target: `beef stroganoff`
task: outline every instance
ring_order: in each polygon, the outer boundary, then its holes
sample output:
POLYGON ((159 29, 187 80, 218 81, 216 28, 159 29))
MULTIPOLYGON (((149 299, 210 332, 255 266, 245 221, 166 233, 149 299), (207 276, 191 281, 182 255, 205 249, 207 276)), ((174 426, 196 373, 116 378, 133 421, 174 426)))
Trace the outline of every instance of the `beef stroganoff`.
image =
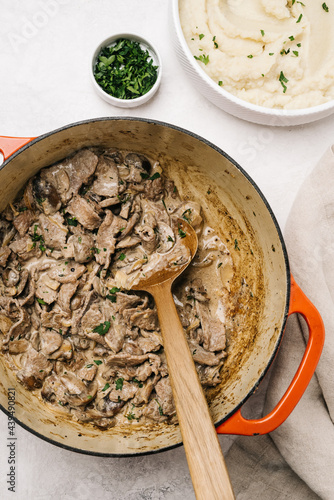
MULTIPOLYGON (((182 323, 201 383, 205 387, 213 387, 220 383, 220 372, 226 356, 226 330, 232 308, 228 284, 233 275, 233 262, 227 247, 205 219, 197 200, 181 199, 173 181, 164 175, 163 165, 138 153, 113 149, 85 148, 57 163, 43 169, 28 182, 20 196, 3 211, 0 220, 1 247, 0 252, 0 324, 2 356, 14 371, 19 382, 44 400, 47 405, 83 422, 90 422, 101 428, 132 422, 176 422, 176 415, 155 305, 150 294, 128 290, 137 277, 169 259, 178 240, 183 236, 174 221, 176 217, 183 218, 193 226, 199 238, 198 252, 186 273, 176 282, 173 292, 182 323)), ((174 255, 172 265, 183 263, 183 256, 174 255)))

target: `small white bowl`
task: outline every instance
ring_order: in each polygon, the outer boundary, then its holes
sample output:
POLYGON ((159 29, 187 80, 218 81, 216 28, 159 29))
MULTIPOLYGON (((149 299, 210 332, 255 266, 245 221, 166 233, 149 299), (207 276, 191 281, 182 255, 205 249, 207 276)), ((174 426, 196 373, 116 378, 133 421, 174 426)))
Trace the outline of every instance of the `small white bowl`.
POLYGON ((328 102, 320 105, 308 108, 293 110, 284 110, 268 108, 249 103, 233 95, 217 85, 202 69, 195 60, 186 42, 181 25, 179 13, 179 0, 170 0, 170 25, 172 42, 179 60, 185 71, 188 75, 196 89, 210 101, 218 107, 236 117, 252 122, 264 125, 277 126, 291 126, 304 124, 312 122, 328 116, 334 112, 334 100, 328 102))
POLYGON ((149 101, 157 91, 161 82, 162 70, 161 60, 158 52, 151 42, 136 34, 130 33, 121 33, 113 35, 101 42, 95 51, 92 60, 91 72, 91 77, 94 88, 99 96, 107 102, 117 107, 128 108, 136 107, 149 101), (157 66, 157 80, 149 91, 145 94, 139 97, 132 99, 122 99, 116 98, 105 92, 96 81, 94 75, 94 69, 98 55, 103 47, 107 47, 120 38, 123 38, 138 42, 143 49, 148 51, 152 59, 155 66, 157 66))

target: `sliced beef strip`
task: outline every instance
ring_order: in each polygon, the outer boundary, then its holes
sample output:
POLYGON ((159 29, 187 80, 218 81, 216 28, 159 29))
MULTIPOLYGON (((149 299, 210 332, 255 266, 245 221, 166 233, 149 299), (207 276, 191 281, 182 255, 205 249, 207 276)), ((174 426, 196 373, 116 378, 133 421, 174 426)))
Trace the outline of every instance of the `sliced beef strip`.
POLYGON ((106 211, 106 216, 104 220, 99 228, 97 235, 96 242, 96 247, 100 250, 95 256, 97 262, 107 267, 109 266, 111 257, 115 251, 116 239, 119 232, 125 229, 126 223, 122 218, 113 215, 111 211, 106 211))
POLYGON ((196 310, 200 320, 203 334, 202 335, 203 346, 205 350, 212 351, 220 351, 224 350, 226 346, 225 325, 217 318, 211 317, 209 309, 207 302, 196 301, 196 310))
POLYGON ((71 309, 70 304, 72 298, 76 291, 80 282, 76 281, 72 283, 65 283, 61 285, 59 292, 58 299, 58 303, 61 309, 62 309, 67 313, 71 313, 71 309))
POLYGON ((142 329, 149 330, 156 330, 158 327, 158 319, 156 311, 151 309, 147 309, 142 311, 137 308, 129 309, 124 310, 123 315, 124 319, 126 320, 127 324, 133 326, 137 326, 142 329))
POLYGON ((66 247, 66 238, 68 230, 63 224, 63 218, 57 213, 54 217, 50 217, 43 215, 45 214, 40 214, 39 219, 39 226, 43 236, 44 241, 46 246, 58 250, 62 250, 65 245, 66 247))
POLYGON ((92 249, 94 246, 94 239, 92 235, 80 232, 72 235, 68 238, 67 245, 72 246, 73 250, 73 257, 76 262, 81 263, 87 263, 92 259, 93 255, 92 249))
POLYGON ((35 219, 35 214, 31 210, 27 210, 15 217, 13 221, 13 224, 16 229, 21 237, 25 235, 35 219))
POLYGON ((56 280, 60 283, 75 283, 86 271, 86 267, 73 261, 60 261, 53 267, 48 271, 48 276, 52 279, 56 280))
POLYGON ((67 212, 74 216, 82 226, 89 230, 96 229, 101 224, 101 219, 92 206, 87 200, 78 195, 73 197, 73 198, 67 207, 67 212))
POLYGON ((83 184, 87 184, 94 173, 98 162, 98 156, 89 149, 82 149, 70 158, 64 160, 54 166, 43 169, 40 174, 41 178, 46 180, 55 187, 61 199, 62 203, 66 204, 72 197, 72 196, 77 194, 83 184))
POLYGON ((157 398, 162 408, 163 415, 170 416, 175 415, 176 413, 172 390, 169 377, 164 377, 159 380, 155 387, 155 391, 157 395, 157 398))
POLYGON ((35 257, 38 258, 42 255, 42 251, 39 247, 39 245, 32 241, 31 237, 27 234, 21 238, 10 243, 9 247, 17 256, 20 261, 24 261, 35 257))
POLYGON ((37 282, 36 287, 35 295, 42 303, 51 304, 57 300, 58 294, 57 290, 59 286, 58 282, 49 278, 49 276, 45 273, 40 276, 37 282))
POLYGON ((30 346, 22 358, 22 369, 17 372, 17 378, 27 389, 31 390, 42 387, 43 382, 46 377, 51 373, 53 365, 42 352, 37 352, 34 348, 30 346))
MULTIPOLYGON (((61 207, 61 201, 57 191, 54 185, 49 182, 45 179, 41 179, 38 175, 32 179, 32 185, 31 183, 33 197, 34 201, 34 207, 35 207, 41 210, 47 215, 52 215, 56 213, 61 207)), ((31 204, 31 200, 29 204, 31 204)))
POLYGON ((118 169, 116 163, 112 159, 102 156, 101 155, 98 162, 95 174, 96 178, 93 183, 92 187, 92 191, 98 195, 110 198, 116 198, 119 193, 119 184, 118 169))
POLYGON ((5 267, 8 259, 11 253, 11 249, 8 247, 1 247, 0 250, 0 265, 1 267, 5 267))
POLYGON ((47 357, 51 354, 58 350, 61 346, 63 342, 63 339, 61 335, 53 330, 49 330, 44 328, 42 328, 40 332, 40 340, 41 352, 43 352, 47 357))
POLYGON ((122 380, 122 388, 118 390, 116 384, 112 389, 109 394, 109 399, 114 402, 117 402, 121 400, 123 401, 127 401, 133 398, 135 395, 138 389, 138 385, 137 384, 128 382, 124 380, 123 382, 122 380))
POLYGON ((188 339, 188 345, 191 352, 193 356, 194 361, 198 363, 203 365, 216 366, 224 356, 224 353, 217 354, 217 355, 212 352, 208 351, 194 341, 195 340, 188 339))

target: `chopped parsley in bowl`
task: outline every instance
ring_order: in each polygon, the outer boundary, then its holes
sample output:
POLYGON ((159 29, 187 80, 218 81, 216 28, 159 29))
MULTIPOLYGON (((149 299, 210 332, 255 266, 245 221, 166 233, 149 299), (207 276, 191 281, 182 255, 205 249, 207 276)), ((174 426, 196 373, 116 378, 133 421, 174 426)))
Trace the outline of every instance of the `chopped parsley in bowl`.
POLYGON ((107 38, 96 50, 93 58, 92 69, 93 85, 97 92, 103 99, 112 104, 121 107, 135 107, 148 101, 156 92, 159 86, 161 78, 161 63, 160 58, 155 48, 146 40, 137 35, 129 34, 120 34, 107 38))

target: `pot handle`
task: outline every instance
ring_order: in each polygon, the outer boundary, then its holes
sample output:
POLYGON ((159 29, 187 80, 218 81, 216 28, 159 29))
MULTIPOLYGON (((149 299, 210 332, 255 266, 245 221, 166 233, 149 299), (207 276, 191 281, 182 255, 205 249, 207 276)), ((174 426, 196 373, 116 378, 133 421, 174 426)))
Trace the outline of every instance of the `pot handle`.
POLYGON ((3 155, 4 159, 4 161, 8 159, 9 155, 10 156, 23 146, 25 145, 34 139, 34 137, 27 138, 23 137, 14 137, 0 136, 0 151, 3 155))
POLYGON ((282 424, 294 409, 305 391, 314 373, 322 351, 325 337, 325 331, 322 319, 318 311, 305 295, 296 283, 291 274, 291 295, 288 316, 294 313, 298 313, 302 315, 306 321, 309 329, 309 338, 303 358, 291 383, 284 395, 274 409, 266 416, 260 419, 245 419, 241 414, 241 409, 237 410, 228 420, 217 427, 217 433, 221 434, 256 435, 260 435, 268 433, 274 430, 282 424))

